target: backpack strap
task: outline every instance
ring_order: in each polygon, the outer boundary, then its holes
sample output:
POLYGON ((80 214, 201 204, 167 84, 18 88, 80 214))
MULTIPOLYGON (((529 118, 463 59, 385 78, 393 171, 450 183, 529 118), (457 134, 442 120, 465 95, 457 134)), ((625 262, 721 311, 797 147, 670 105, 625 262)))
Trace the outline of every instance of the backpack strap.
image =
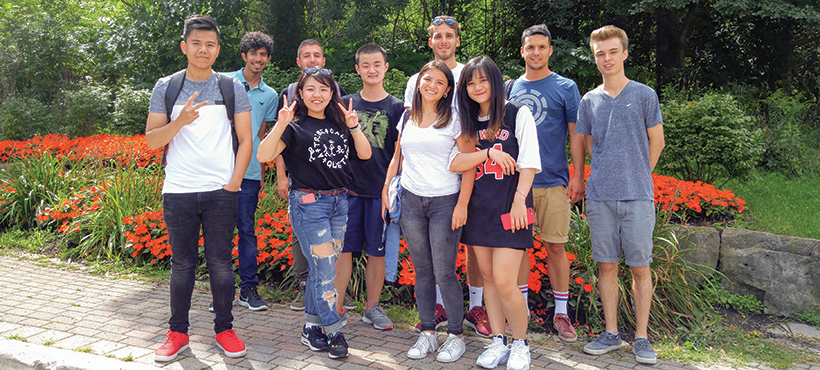
POLYGON ((235 78, 222 73, 217 73, 221 93, 231 127, 232 143, 234 153, 237 153, 238 149, 238 138, 236 134, 234 119, 235 107, 235 92, 233 80, 235 78))
MULTIPOLYGON (((184 69, 172 74, 170 80, 166 89, 164 98, 168 122, 170 123, 172 119, 171 116, 174 106, 183 86, 185 79, 186 69, 184 69)), ((169 147, 167 143, 164 148, 162 160, 162 165, 165 166, 167 162, 167 155, 169 147)))
POLYGON ((504 83, 505 93, 506 99, 509 100, 512 89, 516 81, 516 79, 510 79, 504 83))

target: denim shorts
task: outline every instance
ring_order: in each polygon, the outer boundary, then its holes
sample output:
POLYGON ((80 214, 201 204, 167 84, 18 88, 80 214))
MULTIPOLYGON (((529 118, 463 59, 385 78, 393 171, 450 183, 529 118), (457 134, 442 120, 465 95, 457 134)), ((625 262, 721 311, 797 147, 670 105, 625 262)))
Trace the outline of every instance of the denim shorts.
POLYGON ((653 241, 653 235, 655 223, 655 209, 653 201, 649 200, 615 201, 598 201, 586 200, 586 215, 590 230, 591 240, 592 258, 602 263, 618 263, 624 253, 626 265, 637 267, 649 265, 652 261, 653 241))

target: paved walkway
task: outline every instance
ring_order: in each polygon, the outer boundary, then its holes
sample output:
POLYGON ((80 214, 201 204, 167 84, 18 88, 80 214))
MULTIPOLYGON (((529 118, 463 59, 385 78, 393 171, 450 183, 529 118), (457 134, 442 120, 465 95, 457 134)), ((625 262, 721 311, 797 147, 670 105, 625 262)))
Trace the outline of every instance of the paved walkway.
MULTIPOLYGON (((434 355, 422 360, 409 360, 404 353, 415 341, 418 335, 410 328, 379 332, 361 321, 358 314, 350 313, 350 322, 344 331, 351 349, 346 360, 330 360, 324 352, 313 353, 299 342, 303 314, 289 310, 285 305, 273 305, 268 311, 253 312, 241 307, 234 307, 234 328, 248 346, 247 356, 237 359, 227 358, 214 344, 211 315, 207 310, 210 294, 199 290, 194 290, 190 332, 191 346, 176 361, 166 364, 153 363, 153 352, 162 342, 167 328, 169 292, 166 285, 121 278, 109 278, 88 274, 76 265, 66 265, 60 262, 0 256, 0 339, 24 338, 31 347, 49 346, 88 353, 89 358, 104 362, 114 358, 170 369, 338 369, 349 370, 373 368, 388 369, 478 369, 475 360, 489 340, 474 336, 467 337, 467 353, 458 361, 451 364, 437 363, 434 355)), ((580 346, 565 347, 554 338, 545 338, 532 348, 532 370, 549 369, 641 369, 629 350, 600 356, 591 356, 579 352, 580 346)), ((660 360, 655 369, 705 369, 710 368, 660 360)), ((820 370, 818 365, 800 365, 801 369, 820 370)))

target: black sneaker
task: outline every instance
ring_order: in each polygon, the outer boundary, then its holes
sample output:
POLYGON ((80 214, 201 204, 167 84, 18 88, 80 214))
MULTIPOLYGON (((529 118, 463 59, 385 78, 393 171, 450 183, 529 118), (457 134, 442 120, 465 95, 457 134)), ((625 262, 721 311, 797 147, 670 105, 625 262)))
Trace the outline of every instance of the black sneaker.
POLYGON ((339 331, 328 337, 328 354, 330 358, 335 359, 346 357, 348 356, 348 344, 347 344, 343 334, 339 331))
POLYGON ((267 302, 261 299, 258 294, 255 286, 253 287, 249 287, 241 290, 238 300, 238 304, 241 306, 247 307, 253 311, 267 310, 267 302))
MULTIPOLYGON (((314 326, 309 328, 305 327, 302 332, 301 343, 307 346, 313 351, 328 351, 328 337, 322 332, 322 328, 319 326, 314 326)), ((345 350, 346 353, 346 347, 345 350)))
MULTIPOLYGON (((210 303, 209 306, 208 311, 212 313, 214 313, 213 303, 210 303)), ((237 300, 232 300, 232 306, 237 304, 237 300)))

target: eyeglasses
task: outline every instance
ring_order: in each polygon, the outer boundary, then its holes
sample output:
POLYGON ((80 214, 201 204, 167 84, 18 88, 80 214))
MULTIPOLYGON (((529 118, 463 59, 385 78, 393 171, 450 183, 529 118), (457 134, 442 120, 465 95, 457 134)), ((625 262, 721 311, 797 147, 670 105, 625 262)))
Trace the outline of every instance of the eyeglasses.
POLYGON ((433 25, 437 26, 442 24, 442 22, 446 24, 451 26, 455 24, 456 22, 455 18, 447 16, 438 16, 434 18, 433 18, 431 22, 433 25))
POLYGON ((319 67, 309 67, 304 69, 304 74, 307 75, 312 75, 318 73, 324 74, 329 76, 333 74, 331 70, 319 67))

